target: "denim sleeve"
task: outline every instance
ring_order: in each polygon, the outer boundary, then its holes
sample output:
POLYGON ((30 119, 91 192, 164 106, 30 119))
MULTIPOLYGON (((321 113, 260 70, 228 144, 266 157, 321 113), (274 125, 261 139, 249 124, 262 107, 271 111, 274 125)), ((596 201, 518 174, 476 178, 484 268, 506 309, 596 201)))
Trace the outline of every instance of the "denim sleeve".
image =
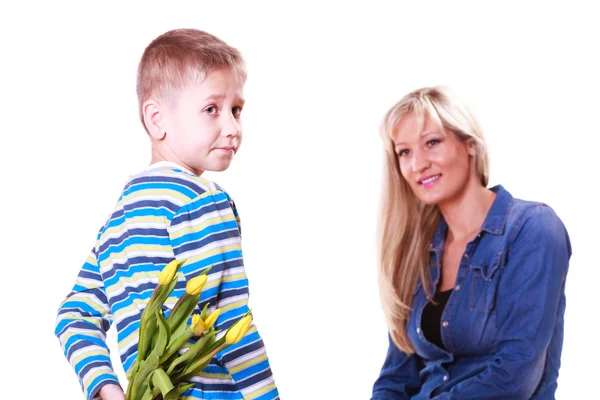
POLYGON ((388 334, 389 342, 389 347, 385 361, 378 378, 374 383, 373 394, 371 400, 408 400, 413 395, 417 393, 421 385, 419 377, 419 367, 420 363, 417 355, 408 356, 407 354, 399 350, 388 334))
POLYGON ((531 398, 542 379, 557 379, 562 343, 564 303, 564 288, 571 251, 570 241, 565 227, 551 208, 545 205, 537 205, 526 212, 517 234, 509 249, 508 259, 499 283, 496 299, 496 312, 498 332, 498 349, 494 359, 483 372, 458 384, 439 399, 488 399, 509 398, 514 400, 531 398), (552 340, 555 333, 559 339, 552 340), (553 358, 546 362, 546 356, 553 358))

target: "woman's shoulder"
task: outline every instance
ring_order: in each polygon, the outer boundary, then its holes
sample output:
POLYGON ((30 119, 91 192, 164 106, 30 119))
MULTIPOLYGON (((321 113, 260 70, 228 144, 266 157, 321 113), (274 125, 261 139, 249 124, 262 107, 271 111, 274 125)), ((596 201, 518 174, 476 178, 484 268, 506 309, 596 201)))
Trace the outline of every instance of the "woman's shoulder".
POLYGON ((534 219, 549 220, 560 219, 556 212, 549 203, 543 201, 537 200, 525 199, 517 197, 513 197, 509 211, 509 218, 512 217, 518 220, 529 219, 533 218, 534 219))
POLYGON ((519 198, 513 196, 507 217, 506 225, 513 239, 518 235, 537 236, 540 234, 547 236, 552 233, 561 235, 566 233, 566 228, 563 222, 553 207, 544 201, 519 198))

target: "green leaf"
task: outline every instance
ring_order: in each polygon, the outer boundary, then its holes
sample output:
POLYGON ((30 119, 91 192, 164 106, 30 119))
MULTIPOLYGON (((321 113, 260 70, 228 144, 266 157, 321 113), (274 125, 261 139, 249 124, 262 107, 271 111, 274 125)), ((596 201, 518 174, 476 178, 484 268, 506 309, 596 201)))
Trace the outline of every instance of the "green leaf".
POLYGON ((134 363, 126 374, 126 376, 128 380, 128 384, 126 394, 126 399, 129 400, 132 398, 132 392, 133 382, 138 372, 140 363, 140 359, 136 358, 134 362, 134 363))
POLYGON ((189 326, 185 326, 185 331, 175 338, 171 337, 170 343, 164 353, 160 358, 160 364, 162 364, 166 361, 173 355, 177 353, 188 341, 188 340, 192 338, 194 334, 189 326))
POLYGON ((209 303, 207 302, 204 307, 202 311, 201 310, 200 318, 204 321, 206 318, 208 313, 207 312, 207 308, 208 310, 209 303))
POLYGON ((138 349, 138 358, 144 360, 151 347, 152 338, 156 329, 156 310, 162 309, 163 304, 172 292, 178 281, 177 273, 171 282, 168 286, 161 286, 157 287, 156 292, 143 310, 140 321, 138 349))
POLYGON ((212 358, 217 352, 226 347, 225 336, 210 345, 205 347, 203 352, 197 355, 197 357, 183 369, 176 379, 177 383, 181 382, 182 380, 186 380, 196 375, 202 371, 210 362, 212 358))
POLYGON ((178 385, 175 389, 168 393, 164 398, 164 400, 177 400, 181 394, 182 394, 189 389, 195 386, 193 383, 189 384, 185 383, 178 385))
POLYGON ((152 391, 153 390, 149 387, 147 387, 146 390, 140 399, 141 400, 152 400, 154 397, 152 391))
POLYGON ((212 264, 209 266, 200 273, 199 276, 205 275, 209 273, 208 272, 214 267, 214 264, 212 264))
POLYGON ((152 379, 153 373, 151 373, 147 378, 145 381, 143 386, 142 387, 142 391, 144 387, 146 388, 141 398, 141 400, 152 400, 160 393, 157 388, 156 391, 152 384, 152 379))
POLYGON ((170 339, 170 330, 167 322, 163 315, 161 310, 157 310, 156 315, 158 323, 159 332, 156 338, 156 342, 153 349, 151 354, 153 354, 160 358, 163 354, 170 339))
POLYGON ((157 309, 161 309, 165 302, 171 294, 175 287, 178 281, 178 274, 176 274, 173 279, 169 285, 164 287, 162 286, 154 302, 153 302, 149 311, 151 312, 153 316, 157 309))
POLYGON ((152 314, 150 311, 151 308, 161 290, 165 290, 159 285, 157 285, 154 290, 151 297, 146 304, 142 312, 140 319, 146 321, 152 314))
POLYGON ((175 331, 180 329, 180 325, 186 325, 189 319, 198 303, 201 293, 192 296, 186 293, 184 293, 175 306, 169 315, 167 319, 171 331, 175 331))
POLYGON ((198 360, 194 363, 194 367, 192 368, 189 367, 184 369, 181 374, 176 377, 175 381, 178 382, 182 380, 187 380, 199 374, 210 362, 213 356, 214 355, 207 355, 198 360))
POLYGON ((169 344, 170 345, 177 340, 179 336, 186 334, 187 334, 187 330, 191 327, 187 324, 181 324, 174 330, 171 329, 171 336, 169 344))
POLYGON ((152 378, 152 381, 155 387, 158 387, 163 397, 164 397, 175 388, 169 377, 166 373, 162 368, 159 368, 154 371, 152 378))
POLYGON ((173 361, 166 372, 171 375, 175 368, 182 364, 185 368, 186 363, 190 362, 196 358, 203 355, 202 351, 207 347, 210 337, 214 336, 218 332, 213 332, 212 334, 204 336, 191 346, 190 349, 173 361))
POLYGON ((140 332, 139 338, 140 342, 138 344, 138 351, 137 358, 142 361, 146 359, 146 357, 149 352, 151 348, 152 339, 157 329, 156 315, 153 315, 146 321, 140 332))
POLYGON ((134 377, 133 383, 131 381, 132 387, 131 395, 133 399, 140 399, 146 390, 142 391, 148 383, 151 373, 158 368, 159 360, 157 356, 151 354, 148 358, 140 363, 139 369, 138 373, 134 377))
MULTIPOLYGON (((216 335, 215 337, 214 335, 210 337, 208 345, 212 347, 216 341, 216 335)), ((207 335, 214 332, 220 332, 215 329, 214 325, 213 325, 206 334, 207 335)))
POLYGON ((181 355, 177 352, 176 352, 168 358, 167 357, 166 361, 162 362, 161 365, 164 365, 165 368, 167 368, 181 355))
MULTIPOLYGON (((182 295, 173 308, 167 319, 172 333, 173 332, 178 330, 182 324, 186 325, 196 306, 197 306, 202 293, 202 291, 196 295, 189 295, 187 292, 182 295)), ((205 275, 212 269, 213 265, 210 265, 197 276, 205 275)))
POLYGON ((142 312, 141 319, 143 321, 147 320, 154 316, 157 309, 161 309, 164 304, 165 300, 169 297, 176 285, 178 281, 178 274, 177 272, 180 268, 183 265, 188 261, 186 260, 178 263, 177 269, 175 274, 171 282, 167 285, 157 285, 150 299, 142 312))
POLYGON ((136 357, 134 363, 127 372, 126 375, 127 379, 130 381, 131 381, 133 376, 137 373, 139 365, 139 358, 136 357))

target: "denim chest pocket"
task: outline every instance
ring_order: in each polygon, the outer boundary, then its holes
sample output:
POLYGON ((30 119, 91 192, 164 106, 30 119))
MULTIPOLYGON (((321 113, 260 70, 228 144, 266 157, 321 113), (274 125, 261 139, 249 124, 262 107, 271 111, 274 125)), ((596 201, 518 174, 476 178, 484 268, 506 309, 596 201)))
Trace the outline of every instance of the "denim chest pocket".
POLYGON ((470 268, 472 277, 469 304, 469 308, 471 312, 489 313, 494 309, 497 289, 503 263, 504 255, 502 250, 490 259, 471 263, 470 268))

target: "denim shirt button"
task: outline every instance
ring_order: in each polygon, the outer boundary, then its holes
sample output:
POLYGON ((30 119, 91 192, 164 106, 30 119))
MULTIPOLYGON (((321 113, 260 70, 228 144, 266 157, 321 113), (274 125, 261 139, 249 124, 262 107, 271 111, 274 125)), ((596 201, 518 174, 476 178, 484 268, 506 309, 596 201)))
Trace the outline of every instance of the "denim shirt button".
POLYGON ((444 374, 443 381, 447 381, 448 379, 448 377, 449 376, 445 375, 444 374))
POLYGON ((455 288, 456 291, 459 291, 461 287, 460 285, 457 285, 455 288))
POLYGON ((450 324, 446 321, 444 321, 442 324, 443 327, 446 327, 450 324))
POLYGON ((467 259, 469 258, 469 255, 468 254, 464 254, 464 258, 467 259))
POLYGON ((421 331, 421 330, 418 326, 416 329, 417 334, 418 333, 422 332, 421 331))

